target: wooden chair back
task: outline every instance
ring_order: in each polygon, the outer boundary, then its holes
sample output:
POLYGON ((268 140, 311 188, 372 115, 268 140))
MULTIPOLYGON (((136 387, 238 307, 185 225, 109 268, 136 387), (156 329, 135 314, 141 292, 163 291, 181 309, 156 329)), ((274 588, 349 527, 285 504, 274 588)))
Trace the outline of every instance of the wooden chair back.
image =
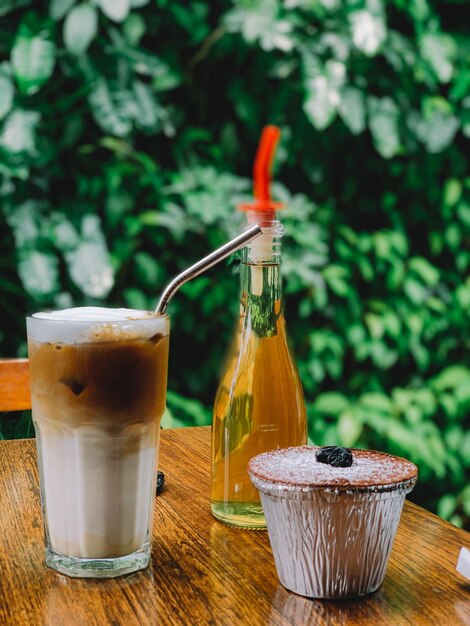
POLYGON ((29 359, 0 359, 0 411, 19 411, 31 408, 30 384, 29 373, 29 359))

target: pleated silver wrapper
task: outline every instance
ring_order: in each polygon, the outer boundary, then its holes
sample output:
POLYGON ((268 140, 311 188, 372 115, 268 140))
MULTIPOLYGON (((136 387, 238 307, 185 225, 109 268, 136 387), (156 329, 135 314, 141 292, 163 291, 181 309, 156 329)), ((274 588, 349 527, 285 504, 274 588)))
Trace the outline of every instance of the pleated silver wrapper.
POLYGON ((259 490, 279 580, 284 587, 298 594, 314 598, 335 599, 362 596, 375 591, 382 583, 401 514, 405 495, 411 491, 416 481, 416 477, 393 485, 373 486, 355 491, 351 489, 307 487, 272 483, 251 475, 252 482, 259 490))

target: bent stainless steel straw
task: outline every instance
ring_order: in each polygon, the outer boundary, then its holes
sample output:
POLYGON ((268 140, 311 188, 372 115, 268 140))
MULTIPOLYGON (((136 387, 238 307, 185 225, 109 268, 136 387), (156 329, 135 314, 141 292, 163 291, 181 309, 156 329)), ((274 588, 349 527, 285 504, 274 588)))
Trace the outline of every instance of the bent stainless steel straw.
POLYGON ((155 314, 164 314, 169 302, 178 289, 186 282, 197 276, 205 271, 262 234, 262 228, 257 224, 251 227, 236 237, 215 250, 205 257, 191 266, 173 279, 165 289, 155 310, 155 314))

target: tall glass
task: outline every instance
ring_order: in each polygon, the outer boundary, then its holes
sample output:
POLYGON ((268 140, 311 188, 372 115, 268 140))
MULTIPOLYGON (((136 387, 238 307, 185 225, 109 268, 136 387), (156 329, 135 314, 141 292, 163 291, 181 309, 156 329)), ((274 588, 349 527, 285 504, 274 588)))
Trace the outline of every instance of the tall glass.
POLYGON ((169 318, 133 310, 83 308, 32 315, 27 321, 33 420, 35 425, 46 550, 46 565, 68 575, 78 577, 110 578, 145 568, 150 558, 160 421, 165 407, 169 337, 169 318))

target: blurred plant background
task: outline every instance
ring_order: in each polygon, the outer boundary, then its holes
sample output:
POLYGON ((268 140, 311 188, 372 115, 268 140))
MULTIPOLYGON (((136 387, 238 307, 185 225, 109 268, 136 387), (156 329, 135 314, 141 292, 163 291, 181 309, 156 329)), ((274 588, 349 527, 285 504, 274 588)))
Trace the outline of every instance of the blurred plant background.
MULTIPOLYGON (((0 0, 0 259, 1 355, 26 355, 24 313, 43 308, 108 303, 150 309, 170 277, 239 230, 242 220, 233 207, 251 194, 251 167, 262 125, 273 122, 284 130, 277 160, 276 198, 289 205, 282 215, 286 228, 283 259, 288 329, 302 377, 308 409, 310 437, 317 443, 379 448, 408 457, 419 465, 420 480, 412 499, 459 525, 469 524, 470 504, 468 477, 470 462, 470 186, 468 140, 470 133, 470 41, 463 0, 188 0, 50 0, 0 0)), ((172 329, 167 425, 208 424, 221 365, 238 310, 237 261, 233 261, 186 285, 171 305, 172 329)), ((0 437, 32 435, 29 415, 0 417, 0 437)))

